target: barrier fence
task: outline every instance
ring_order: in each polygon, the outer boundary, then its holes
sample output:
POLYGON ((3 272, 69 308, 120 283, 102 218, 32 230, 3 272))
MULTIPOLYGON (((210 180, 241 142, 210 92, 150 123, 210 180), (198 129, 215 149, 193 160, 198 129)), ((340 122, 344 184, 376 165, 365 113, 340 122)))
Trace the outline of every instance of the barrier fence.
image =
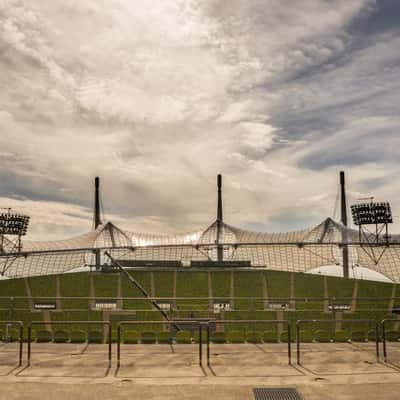
POLYGON ((385 319, 381 321, 382 342, 383 344, 383 353, 384 361, 387 362, 388 355, 387 352, 387 342, 386 327, 387 323, 399 323, 399 320, 397 319, 385 319))
POLYGON ((296 321, 296 344, 297 364, 301 366, 301 351, 300 347, 301 341, 301 325, 308 324, 314 324, 318 323, 335 324, 339 322, 344 323, 363 323, 371 325, 374 325, 375 329, 375 348, 377 360, 379 363, 379 324, 376 320, 366 319, 354 319, 340 320, 327 319, 323 320, 300 320, 296 321))
POLYGON ((198 355, 199 365, 202 366, 202 356, 203 352, 202 348, 203 342, 203 338, 202 334, 203 332, 203 328, 206 327, 208 333, 207 336, 207 353, 209 358, 209 321, 199 320, 184 321, 180 320, 175 320, 173 321, 123 321, 118 323, 117 332, 117 367, 120 367, 121 355, 121 333, 123 333, 123 327, 126 326, 151 325, 176 326, 180 329, 183 327, 195 327, 198 332, 198 355))
MULTIPOLYGON (((23 350, 23 327, 24 325, 22 321, 0 321, 0 325, 4 325, 3 324, 7 327, 11 327, 14 325, 18 325, 19 327, 19 358, 18 356, 19 362, 18 364, 19 368, 22 364, 23 350)), ((6 337, 8 334, 8 329, 6 329, 6 337)), ((6 339, 8 339, 7 336, 6 339)))
MULTIPOLYGON (((117 330, 117 365, 120 366, 121 358, 121 339, 124 327, 129 326, 163 325, 172 326, 176 325, 183 330, 196 330, 198 334, 198 361, 200 366, 202 366, 203 352, 203 345, 206 344, 207 365, 211 367, 211 354, 210 350, 211 336, 211 328, 214 328, 216 324, 227 325, 241 325, 245 324, 249 325, 266 324, 278 326, 283 324, 287 329, 287 345, 288 365, 292 364, 291 344, 293 335, 291 322, 287 320, 209 320, 203 319, 201 320, 146 321, 122 321, 118 323, 117 330), (205 342, 203 334, 206 333, 205 342)), ((316 324, 329 324, 333 325, 339 323, 360 324, 373 325, 375 335, 374 335, 376 359, 379 363, 380 354, 379 351, 380 331, 382 340, 384 362, 388 361, 387 334, 387 324, 400 322, 396 319, 384 319, 379 324, 376 320, 368 319, 350 319, 342 320, 324 319, 320 320, 314 319, 308 320, 296 320, 296 346, 297 364, 301 366, 301 352, 302 334, 301 327, 305 325, 316 324)), ((34 326, 57 325, 65 325, 69 326, 78 325, 87 325, 85 326, 99 325, 108 327, 108 366, 111 367, 112 359, 112 325, 110 322, 96 321, 71 321, 43 322, 35 321, 28 324, 27 337, 27 365, 30 366, 32 355, 31 349, 32 339, 32 329, 34 326)), ((24 333, 24 323, 21 321, 6 321, 2 320, 0 324, 10 327, 17 325, 19 328, 18 366, 22 366, 24 333)))
POLYGON ((27 352, 27 364, 29 367, 31 360, 31 348, 32 326, 42 325, 40 326, 49 325, 85 325, 90 326, 95 325, 108 326, 108 367, 111 367, 112 359, 112 327, 110 322, 96 321, 68 321, 46 322, 48 323, 35 321, 36 322, 30 322, 28 326, 28 334, 27 343, 28 347, 27 352))
MULTIPOLYGON (((291 342, 292 338, 291 327, 290 321, 286 320, 217 320, 212 322, 216 324, 229 324, 227 325, 251 324, 255 325, 260 324, 266 324, 273 325, 277 327, 280 325, 285 325, 287 328, 287 345, 288 363, 290 366, 292 362, 291 351, 291 342)), ((208 323, 207 330, 207 365, 209 366, 211 365, 210 354, 210 327, 208 323)))

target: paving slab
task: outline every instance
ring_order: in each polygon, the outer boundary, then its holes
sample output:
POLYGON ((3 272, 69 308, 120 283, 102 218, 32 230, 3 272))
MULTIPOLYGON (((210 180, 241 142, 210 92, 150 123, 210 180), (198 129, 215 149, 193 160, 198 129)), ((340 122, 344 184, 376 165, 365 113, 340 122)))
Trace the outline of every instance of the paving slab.
POLYGON ((19 343, 3 343, 0 347, 0 376, 6 376, 13 372, 18 367, 19 357, 19 343))
MULTIPOLYGON (((203 347, 203 367, 198 364, 198 345, 122 345, 121 350, 121 366, 117 369, 116 358, 116 344, 112 346, 112 367, 108 368, 108 345, 64 344, 33 344, 31 365, 26 367, 26 343, 24 347, 24 365, 17 369, 18 343, 11 343, 0 346, 0 400, 28 399, 53 400, 55 396, 60 400, 73 398, 82 399, 165 399, 253 399, 252 387, 297 387, 305 400, 329 399, 358 400, 398 400, 400 391, 400 368, 376 360, 374 343, 326 343, 310 343, 302 345, 302 365, 296 365, 295 345, 293 348, 293 365, 288 365, 287 344, 236 344, 211 344, 211 366, 206 365, 206 346, 203 347)), ((400 362, 400 343, 393 343, 390 348, 390 355, 400 362)))
POLYGON ((210 363, 212 372, 215 376, 226 377, 261 377, 284 376, 300 376, 302 373, 292 365, 288 364, 289 360, 288 358, 287 347, 278 346, 274 352, 272 347, 253 345, 238 345, 234 346, 228 345, 213 345, 211 348, 210 363))
POLYGON ((400 368, 400 343, 398 342, 387 342, 386 348, 387 350, 387 361, 393 365, 399 368, 400 368))

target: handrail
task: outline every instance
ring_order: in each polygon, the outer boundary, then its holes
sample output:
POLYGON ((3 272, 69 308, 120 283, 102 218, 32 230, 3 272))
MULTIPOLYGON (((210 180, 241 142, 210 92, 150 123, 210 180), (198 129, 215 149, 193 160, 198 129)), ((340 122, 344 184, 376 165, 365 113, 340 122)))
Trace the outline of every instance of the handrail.
POLYGON ((18 366, 20 367, 22 365, 23 347, 23 329, 24 323, 21 321, 0 321, 0 325, 4 324, 7 325, 18 325, 19 327, 19 362, 18 366))
POLYGON ((399 320, 398 319, 386 318, 387 319, 383 319, 380 324, 381 324, 382 337, 383 349, 384 362, 387 362, 387 354, 386 335, 385 324, 388 322, 399 322, 399 320))
POLYGON ((375 325, 375 332, 376 354, 377 360, 379 363, 379 336, 378 323, 376 320, 368 319, 340 319, 342 320, 334 319, 326 319, 322 320, 318 319, 310 319, 306 320, 296 320, 296 344, 297 352, 296 350, 297 358, 297 364, 301 366, 301 359, 300 361, 301 354, 300 349, 301 337, 301 333, 300 328, 301 324, 310 323, 321 323, 336 324, 337 322, 356 323, 367 323, 375 325))
MULTIPOLYGON (((223 324, 240 324, 261 323, 265 324, 265 323, 274 325, 285 324, 287 328, 288 336, 287 350, 288 354, 288 364, 290 365, 292 364, 291 349, 291 324, 289 320, 216 320, 212 323, 218 324, 216 323, 223 324)), ((208 352, 209 353, 209 344, 210 340, 209 335, 209 325, 208 328, 208 333, 207 331, 208 336, 207 340, 208 352)), ((210 366, 209 354, 208 353, 208 366, 210 366)))
POLYGON ((203 326, 208 326, 209 322, 207 321, 203 321, 193 320, 189 321, 175 320, 170 321, 120 321, 117 326, 117 367, 120 367, 121 353, 121 337, 122 327, 131 325, 132 326, 143 324, 146 325, 151 325, 155 324, 164 325, 172 325, 172 326, 176 325, 185 326, 185 325, 190 326, 197 325, 199 334, 199 365, 202 366, 202 334, 203 326))
POLYGON ((112 356, 112 327, 110 322, 102 321, 53 321, 49 322, 35 321, 29 323, 28 328, 28 350, 27 365, 30 366, 31 356, 31 332, 32 326, 37 325, 65 325, 84 324, 89 326, 92 325, 97 325, 108 326, 108 367, 111 368, 112 356))

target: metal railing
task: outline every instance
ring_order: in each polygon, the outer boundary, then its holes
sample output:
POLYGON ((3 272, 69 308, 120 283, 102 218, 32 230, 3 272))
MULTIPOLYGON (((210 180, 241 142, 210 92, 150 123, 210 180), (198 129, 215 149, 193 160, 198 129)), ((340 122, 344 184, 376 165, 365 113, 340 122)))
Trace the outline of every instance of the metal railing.
POLYGON ((344 323, 365 323, 370 325, 372 324, 375 328, 375 349, 376 353, 377 361, 379 361, 379 327, 378 329, 379 324, 376 320, 366 319, 347 319, 343 320, 329 319, 323 320, 300 320, 296 321, 296 344, 297 364, 301 366, 301 351, 300 347, 301 341, 301 331, 300 329, 302 324, 306 324, 325 323, 329 324, 344 323))
POLYGON ((22 364, 23 350, 23 329, 24 325, 22 321, 0 321, 0 325, 10 326, 17 325, 19 326, 19 355, 18 360, 19 358, 19 365, 18 363, 19 368, 22 364))
POLYGON ((400 321, 400 320, 396 319, 385 319, 381 321, 382 342, 383 346, 383 352, 384 362, 387 362, 387 341, 386 328, 386 324, 389 322, 399 323, 400 321))
POLYGON ((112 358, 112 328, 110 322, 96 321, 67 321, 47 322, 35 321, 28 324, 28 335, 27 342, 28 346, 27 355, 27 365, 30 366, 31 358, 31 342, 32 326, 43 325, 41 326, 50 325, 85 325, 89 326, 94 325, 108 326, 108 367, 111 368, 112 358))
POLYGON ((170 325, 168 326, 178 325, 179 327, 192 326, 196 327, 198 331, 199 338, 198 342, 198 355, 199 365, 202 366, 202 353, 203 355, 202 346, 202 336, 203 328, 206 327, 208 328, 209 324, 208 321, 198 321, 194 320, 188 321, 175 320, 173 321, 122 321, 118 323, 117 332, 117 367, 120 367, 121 355, 121 333, 123 333, 123 326, 148 325, 170 325))
MULTIPOLYGON (((287 327, 287 331, 288 337, 287 344, 288 364, 290 365, 292 364, 291 349, 291 337, 292 339, 291 330, 291 326, 290 321, 286 320, 217 320, 212 323, 219 324, 230 324, 234 325, 245 324, 269 324, 277 326, 281 325, 285 325, 287 327)), ((207 326, 207 365, 209 366, 211 365, 210 354, 210 323, 207 326)))
MULTIPOLYGON (((277 326, 282 325, 287 328, 287 346, 288 364, 292 365, 292 351, 291 347, 292 339, 292 323, 287 320, 228 320, 190 319, 192 320, 154 321, 122 321, 117 324, 117 366, 120 367, 121 361, 121 342, 124 326, 154 325, 171 326, 176 324, 184 330, 197 330, 198 334, 198 362, 201 367, 203 364, 203 345, 206 344, 207 365, 211 367, 211 352, 210 348, 211 338, 211 328, 218 324, 225 325, 250 325, 265 324, 277 326), (206 339, 203 343, 203 333, 206 333, 206 339), (195 329, 187 329, 192 326, 195 329)), ((301 327, 308 324, 333 324, 342 323, 357 324, 361 323, 369 326, 373 326, 375 335, 375 348, 376 358, 378 362, 380 357, 379 348, 380 333, 379 325, 381 328, 384 361, 387 362, 388 357, 386 327, 389 322, 400 322, 396 319, 384 319, 379 324, 376 320, 368 319, 347 319, 343 320, 333 319, 328 319, 316 320, 296 320, 296 348, 297 364, 301 366, 301 327)), ((110 322, 96 321, 63 321, 49 322, 35 321, 28 324, 27 349, 27 365, 30 366, 32 355, 31 347, 32 341, 32 327, 36 326, 57 325, 65 325, 69 326, 78 325, 87 325, 85 326, 99 325, 108 327, 108 366, 111 367, 112 359, 112 325, 110 322)), ((19 362, 18 366, 22 366, 23 350, 23 333, 24 323, 21 321, 0 321, 0 325, 19 326, 19 362)))

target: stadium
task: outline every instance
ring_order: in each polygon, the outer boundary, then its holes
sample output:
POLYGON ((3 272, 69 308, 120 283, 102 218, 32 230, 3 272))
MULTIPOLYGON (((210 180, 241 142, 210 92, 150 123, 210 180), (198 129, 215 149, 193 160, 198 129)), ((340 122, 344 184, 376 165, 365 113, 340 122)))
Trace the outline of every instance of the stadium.
POLYGON ((293 232, 269 234, 246 231, 224 223, 222 207, 222 177, 217 177, 217 219, 204 230, 176 236, 136 233, 121 229, 109 221, 103 221, 100 209, 100 180, 95 178, 93 230, 75 238, 51 242, 36 242, 24 240, 29 221, 28 216, 8 212, 1 215, 2 243, 0 261, 2 279, 0 283, 0 337, 5 351, 0 357, 1 370, 7 375, 15 371, 22 376, 29 376, 38 369, 48 376, 71 377, 74 364, 81 374, 96 374, 102 364, 107 377, 111 367, 116 366, 115 377, 145 378, 144 371, 159 379, 182 374, 193 378, 207 375, 206 367, 213 377, 232 377, 236 374, 256 378, 272 375, 334 375, 344 368, 362 380, 370 373, 380 373, 399 369, 400 311, 399 272, 400 236, 388 234, 392 217, 389 203, 363 203, 352 205, 353 220, 359 230, 348 227, 344 172, 340 173, 341 221, 326 219, 316 226, 293 232), (352 279, 351 274, 357 267, 369 270, 382 281, 352 279), (342 278, 323 273, 330 269, 341 271, 342 278), (171 354, 162 350, 169 346, 173 349, 171 354), (271 349, 277 352, 271 359, 271 349))

